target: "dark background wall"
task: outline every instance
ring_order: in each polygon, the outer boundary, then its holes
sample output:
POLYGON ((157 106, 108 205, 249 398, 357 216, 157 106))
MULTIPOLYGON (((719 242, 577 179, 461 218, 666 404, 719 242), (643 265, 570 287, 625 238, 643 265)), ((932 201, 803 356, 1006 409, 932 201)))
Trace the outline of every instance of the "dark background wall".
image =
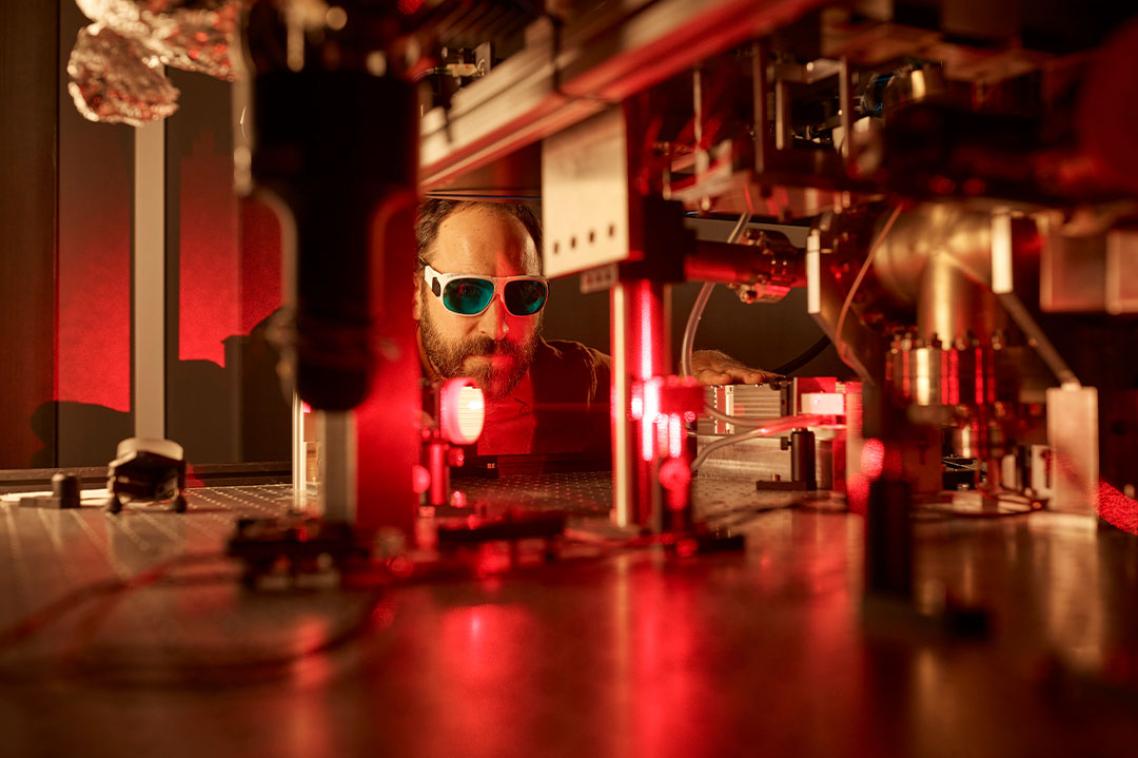
POLYGON ((57 73, 59 46, 59 21, 56 3, 4 2, 0 4, 0 134, 0 292, 0 468, 26 467, 42 444, 55 448, 55 416, 50 407, 38 417, 38 432, 32 428, 33 414, 53 397, 54 285, 58 143, 56 120, 59 107, 57 73))

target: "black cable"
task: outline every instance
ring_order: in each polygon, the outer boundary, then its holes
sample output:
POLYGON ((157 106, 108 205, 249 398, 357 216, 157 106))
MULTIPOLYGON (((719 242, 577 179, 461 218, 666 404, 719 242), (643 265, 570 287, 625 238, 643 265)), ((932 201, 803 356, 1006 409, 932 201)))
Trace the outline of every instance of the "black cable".
POLYGON ((771 370, 774 373, 783 376, 791 374, 804 366, 823 352, 832 343, 828 336, 824 335, 799 355, 776 368, 771 370))
POLYGON ((71 590, 45 606, 0 630, 0 654, 26 639, 33 636, 94 598, 115 596, 137 590, 166 580, 174 568, 186 565, 215 562, 226 558, 222 553, 190 553, 176 556, 127 578, 116 577, 96 580, 71 590))

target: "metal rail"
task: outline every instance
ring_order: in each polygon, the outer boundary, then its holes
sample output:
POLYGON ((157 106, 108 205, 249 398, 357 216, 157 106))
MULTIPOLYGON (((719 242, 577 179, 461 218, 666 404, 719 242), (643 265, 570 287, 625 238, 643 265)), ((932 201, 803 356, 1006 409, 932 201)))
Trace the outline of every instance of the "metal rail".
POLYGON ((674 75, 711 56, 784 25, 826 2, 823 0, 638 0, 616 4, 578 23, 558 29, 543 19, 529 29, 527 47, 494 68, 486 77, 457 92, 448 111, 438 108, 424 114, 421 127, 420 186, 424 191, 440 188, 459 176, 516 151, 674 75))

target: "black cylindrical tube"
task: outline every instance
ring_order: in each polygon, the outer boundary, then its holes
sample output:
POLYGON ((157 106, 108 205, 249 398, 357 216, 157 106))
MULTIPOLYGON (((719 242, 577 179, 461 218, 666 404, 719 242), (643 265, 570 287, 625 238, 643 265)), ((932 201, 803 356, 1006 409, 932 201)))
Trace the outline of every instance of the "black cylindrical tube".
POLYGON ((807 429, 798 429, 791 432, 791 477, 793 482, 805 484, 805 490, 812 491, 817 489, 817 481, 815 463, 815 434, 807 429))
POLYGON ((70 473, 59 472, 52 476, 52 495, 59 500, 59 508, 79 508, 81 504, 80 484, 78 477, 70 473))
POLYGON ((418 103, 415 83, 394 77, 377 77, 361 71, 301 71, 262 72, 253 82, 255 136, 252 169, 254 181, 280 198, 292 216, 286 221, 296 245, 292 255, 295 307, 295 380, 299 396, 317 410, 350 410, 365 398, 378 363, 374 299, 389 279, 410 283, 414 268, 415 249, 373 249, 384 244, 383 228, 395 222, 407 225, 406 238, 412 239, 413 212, 393 222, 385 204, 391 196, 415 197, 418 167, 418 103))

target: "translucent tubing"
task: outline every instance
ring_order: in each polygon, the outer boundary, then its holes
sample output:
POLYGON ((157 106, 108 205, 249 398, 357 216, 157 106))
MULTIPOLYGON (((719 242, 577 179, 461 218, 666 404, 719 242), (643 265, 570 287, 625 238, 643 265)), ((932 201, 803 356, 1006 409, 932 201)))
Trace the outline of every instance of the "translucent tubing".
POLYGON ((692 470, 696 471, 710 455, 721 448, 747 440, 762 437, 780 435, 792 430, 805 427, 833 426, 838 424, 837 417, 824 415, 810 414, 801 414, 794 416, 790 416, 767 420, 753 430, 738 434, 731 435, 704 445, 699 451, 691 466, 692 470))
MULTIPOLYGON (((714 282, 707 282, 702 287, 693 305, 684 331, 681 348, 681 372, 683 376, 693 376, 692 361, 695 335, 703 313, 715 286, 714 282)), ((762 420, 731 416, 723 413, 705 402, 704 411, 712 418, 744 428, 756 428, 763 424, 762 420)), ((734 243, 740 238, 751 218, 750 213, 743 213, 727 238, 727 243, 734 243)))
POLYGON ((866 257, 853 282, 841 307, 835 329, 833 342, 839 357, 844 363, 846 359, 846 346, 842 333, 847 315, 852 304, 853 300, 879 249, 891 230, 902 210, 902 206, 898 205, 894 209, 869 247, 866 257))

